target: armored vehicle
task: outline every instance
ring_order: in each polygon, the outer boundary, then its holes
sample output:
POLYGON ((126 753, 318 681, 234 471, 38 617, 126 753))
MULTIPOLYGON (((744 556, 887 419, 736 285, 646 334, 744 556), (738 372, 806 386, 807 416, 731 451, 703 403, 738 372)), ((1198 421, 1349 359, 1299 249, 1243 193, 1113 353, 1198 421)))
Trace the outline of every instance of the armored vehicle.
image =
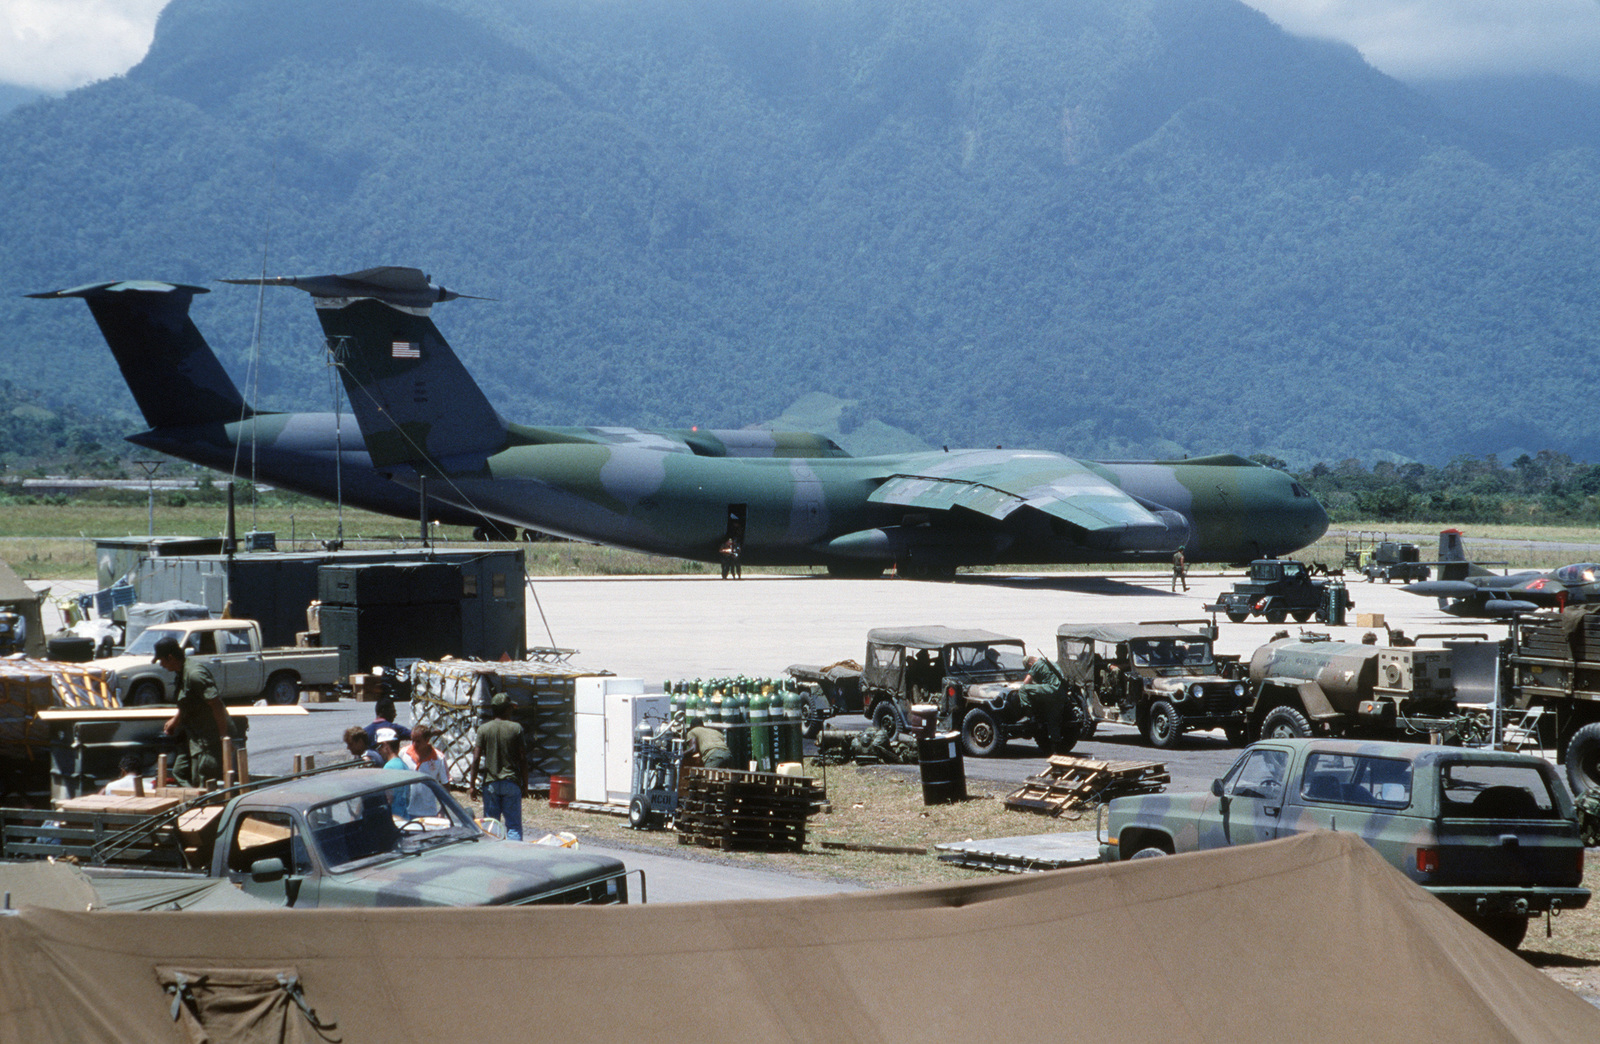
POLYGON ((1186 730, 1223 728, 1232 743, 1243 743, 1246 725, 1247 687, 1242 680, 1224 676, 1214 657, 1211 636, 1169 624, 1065 624, 1057 629, 1058 655, 1063 676, 1083 705, 1083 717, 1091 734, 1097 721, 1121 722, 1136 725, 1147 742, 1162 749, 1174 746, 1186 730))
POLYGON ((1249 746, 1207 793, 1130 796, 1111 800, 1099 854, 1106 861, 1157 856, 1270 840, 1314 830, 1355 832, 1401 872, 1505 945, 1515 947, 1523 940, 1531 915, 1585 907, 1591 895, 1582 885, 1583 852, 1572 798, 1551 765, 1532 755, 1386 742, 1270 739, 1249 746))
POLYGON ((959 731, 964 754, 981 758, 999 753, 1011 737, 1032 736, 1044 747, 1049 741, 1039 736, 1016 690, 1026 672, 1023 663, 1025 648, 1023 640, 983 630, 925 626, 909 628, 880 628, 869 631, 861 691, 866 714, 880 727, 892 733, 905 729, 913 705, 938 705, 940 726, 959 731))
POLYGON ((1461 738, 1463 728, 1476 727, 1474 715, 1463 715, 1457 704, 1451 650, 1413 647, 1394 648, 1330 641, 1322 636, 1308 635, 1272 642, 1257 649, 1250 660, 1249 676, 1252 689, 1249 717, 1250 734, 1266 738, 1298 738, 1316 735, 1357 736, 1398 739, 1409 735, 1426 742, 1432 732, 1461 738))
POLYGON ((1312 579, 1310 571, 1304 563, 1292 560, 1262 559, 1251 562, 1249 578, 1235 583, 1231 591, 1223 593, 1217 603, 1203 606, 1209 612, 1224 612, 1230 621, 1243 624, 1251 615, 1262 616, 1268 623, 1279 624, 1291 617, 1297 622, 1306 622, 1314 616, 1320 622, 1332 625, 1343 625, 1346 611, 1354 604, 1341 580, 1312 579))
POLYGON ((1381 580, 1385 584, 1395 581, 1404 582, 1427 581, 1431 575, 1429 566, 1421 562, 1419 547, 1415 544, 1385 540, 1379 542, 1366 554, 1360 568, 1369 582, 1381 580))

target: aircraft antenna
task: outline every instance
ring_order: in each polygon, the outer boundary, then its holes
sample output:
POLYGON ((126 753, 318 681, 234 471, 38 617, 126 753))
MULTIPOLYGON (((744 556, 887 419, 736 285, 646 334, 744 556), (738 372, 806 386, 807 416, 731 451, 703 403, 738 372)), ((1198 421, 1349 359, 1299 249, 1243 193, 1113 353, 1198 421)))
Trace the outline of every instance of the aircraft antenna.
POLYGON ((329 353, 327 371, 334 407, 336 452, 335 457, 337 544, 342 547, 344 537, 343 524, 342 473, 342 382, 338 374, 336 359, 340 351, 338 347, 329 353))

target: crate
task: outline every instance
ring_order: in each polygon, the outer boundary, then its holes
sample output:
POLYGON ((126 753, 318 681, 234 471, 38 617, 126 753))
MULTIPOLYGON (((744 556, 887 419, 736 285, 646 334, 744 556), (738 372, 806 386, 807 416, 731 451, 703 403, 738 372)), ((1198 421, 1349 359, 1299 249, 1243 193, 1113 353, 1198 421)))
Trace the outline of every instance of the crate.
POLYGON ((1386 625, 1385 616, 1381 613, 1359 613, 1356 618, 1356 626, 1363 628, 1384 628, 1386 625))

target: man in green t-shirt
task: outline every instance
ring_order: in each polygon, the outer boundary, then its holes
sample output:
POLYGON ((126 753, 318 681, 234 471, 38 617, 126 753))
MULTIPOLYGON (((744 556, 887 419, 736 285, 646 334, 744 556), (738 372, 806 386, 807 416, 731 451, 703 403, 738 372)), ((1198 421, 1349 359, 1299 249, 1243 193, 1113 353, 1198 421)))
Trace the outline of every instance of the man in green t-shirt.
POLYGON ((167 637, 159 640, 154 647, 154 662, 175 675, 174 688, 176 712, 163 726, 163 733, 178 737, 179 742, 172 773, 182 786, 200 787, 223 777, 223 737, 231 734, 231 722, 212 674, 206 665, 190 659, 175 638, 167 637))
POLYGON ((723 732, 706 724, 701 719, 694 719, 693 724, 686 734, 686 745, 688 753, 699 753, 702 767, 710 769, 734 768, 734 759, 723 732))
POLYGON ((486 818, 499 818, 505 823, 508 838, 522 841, 522 802, 527 796, 527 769, 523 726, 510 719, 511 701, 506 693, 498 693, 491 700, 491 719, 479 727, 469 777, 469 795, 474 801, 479 798, 478 780, 481 766, 485 781, 482 788, 483 811, 486 818))

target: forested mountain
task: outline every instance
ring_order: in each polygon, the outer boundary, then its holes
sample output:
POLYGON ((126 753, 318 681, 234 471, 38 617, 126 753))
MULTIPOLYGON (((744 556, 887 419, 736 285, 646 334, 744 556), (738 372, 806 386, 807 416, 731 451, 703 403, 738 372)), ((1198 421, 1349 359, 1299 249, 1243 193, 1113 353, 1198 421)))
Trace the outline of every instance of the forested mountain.
MULTIPOLYGON (((1091 457, 1266 452, 1293 463, 1550 450, 1600 460, 1600 437, 1585 408, 1600 365, 1600 155, 1572 139, 1452 120, 1434 99, 1375 72, 1350 48, 1289 37, 1256 11, 1226 0, 173 0, 146 59, 130 73, 0 117, 0 309, 8 380, 66 404, 139 423, 113 362, 79 303, 22 300, 20 294, 113 278, 211 279, 415 264, 458 291, 496 299, 441 304, 434 317, 505 414, 522 422, 737 426, 777 418, 798 401, 833 402, 843 431, 900 429, 933 445, 1033 445, 1091 457)), ((308 299, 285 289, 262 296, 259 377, 244 377, 258 308, 254 290, 224 285, 195 303, 194 315, 242 384, 267 407, 328 409, 333 397, 308 299)))

